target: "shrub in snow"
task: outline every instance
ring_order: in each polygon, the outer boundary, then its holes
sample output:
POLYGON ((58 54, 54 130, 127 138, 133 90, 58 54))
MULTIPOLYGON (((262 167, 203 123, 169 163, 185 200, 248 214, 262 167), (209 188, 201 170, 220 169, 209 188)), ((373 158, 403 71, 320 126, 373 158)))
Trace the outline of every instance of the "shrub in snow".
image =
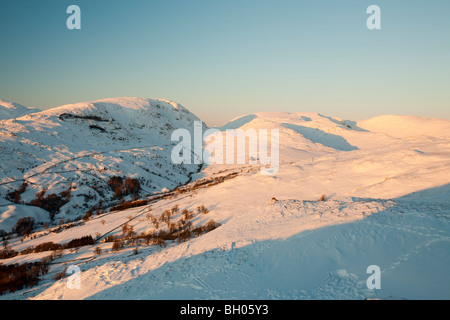
POLYGON ((27 184, 28 183, 24 182, 19 189, 11 191, 12 192, 7 193, 6 198, 8 200, 15 203, 20 203, 21 195, 21 194, 25 192, 27 185, 27 184))
POLYGON ((27 235, 31 233, 31 232, 35 227, 35 222, 34 218, 30 217, 23 217, 18 220, 13 228, 13 232, 17 233, 20 236, 27 235))
POLYGON ((220 224, 215 222, 214 220, 210 220, 205 226, 205 232, 209 232, 215 229, 220 226, 220 224))
POLYGON ((36 199, 32 200, 29 204, 30 205, 39 207, 51 213, 51 218, 53 218, 55 214, 59 213, 61 207, 70 201, 70 192, 66 191, 63 192, 59 195, 51 194, 46 197, 45 198, 46 188, 40 192, 36 193, 36 199))
POLYGON ((58 250, 62 248, 62 245, 57 243, 51 242, 44 242, 46 243, 42 243, 35 246, 33 252, 36 253, 48 251, 58 250))
POLYGON ((107 182, 111 189, 114 193, 114 197, 117 198, 123 197, 129 195, 137 195, 141 191, 141 187, 140 183, 138 179, 130 178, 126 178, 125 181, 122 177, 116 176, 110 178, 107 182))
POLYGON ((120 251, 124 246, 124 244, 122 240, 118 239, 115 239, 113 240, 112 251, 120 251))
POLYGON ((91 235, 87 235, 89 236, 84 236, 80 238, 73 239, 63 246, 68 249, 70 248, 74 248, 84 246, 91 245, 95 244, 95 240, 93 239, 91 235))
POLYGON ((50 261, 48 259, 30 263, 16 264, 4 265, 0 264, 0 295, 9 292, 14 292, 22 289, 26 287, 31 287, 37 285, 39 281, 39 277, 48 273, 49 269, 49 265, 50 261))
POLYGON ((101 255, 102 251, 103 250, 99 247, 96 247, 94 250, 94 254, 97 255, 101 255))
POLYGON ((201 214, 207 214, 209 212, 209 208, 208 210, 203 204, 197 208, 197 212, 201 214))
POLYGON ((0 259, 7 259, 12 258, 18 255, 18 254, 19 253, 14 250, 9 248, 5 248, 5 249, 0 251, 0 259))
POLYGON ((182 212, 182 213, 184 220, 186 220, 187 221, 192 219, 194 215, 194 213, 190 211, 189 211, 186 209, 185 208, 182 212))

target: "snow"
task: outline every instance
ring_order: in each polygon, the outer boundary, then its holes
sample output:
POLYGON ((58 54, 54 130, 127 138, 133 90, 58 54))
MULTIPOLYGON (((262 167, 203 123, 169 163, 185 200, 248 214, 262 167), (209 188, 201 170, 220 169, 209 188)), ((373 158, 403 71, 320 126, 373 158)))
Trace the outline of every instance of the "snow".
POLYGON ((24 116, 28 114, 39 112, 41 111, 40 109, 32 108, 28 108, 24 106, 17 103, 12 102, 5 100, 0 99, 0 122, 1 120, 17 118, 24 116))
POLYGON ((14 204, 10 204, 8 205, 0 205, 0 229, 3 229, 5 231, 10 231, 15 225, 17 221, 21 218, 27 217, 31 217, 37 222, 44 222, 48 220, 48 212, 40 208, 32 207, 24 205, 14 204))
POLYGON ((24 181, 28 183, 26 192, 21 195, 21 201, 28 203, 36 198, 37 193, 47 188, 46 195, 59 194, 68 188, 72 188, 72 196, 68 204, 63 206, 58 218, 75 219, 97 204, 101 198, 105 204, 113 202, 113 194, 106 183, 111 176, 122 176, 141 179, 142 195, 151 194, 165 188, 171 189, 189 180, 190 175, 199 170, 197 165, 173 165, 170 159, 171 151, 174 144, 171 140, 171 133, 174 128, 183 128, 193 131, 193 122, 201 120, 179 104, 165 100, 137 98, 114 98, 62 106, 15 119, 5 120, 0 128, 0 193, 2 197, 21 186, 24 181), (86 202, 80 200, 85 196, 93 199, 86 202), (90 187, 96 185, 97 191, 90 187))
MULTIPOLYGON (((112 243, 101 243, 81 248, 76 252, 65 251, 38 286, 0 297, 8 299, 450 299, 450 219, 450 138, 447 131, 442 133, 448 122, 442 120, 397 116, 378 117, 371 120, 357 122, 329 117, 316 113, 296 113, 266 112, 239 117, 219 129, 225 133, 227 129, 280 129, 280 167, 276 175, 262 175, 258 164, 205 165, 199 173, 192 174, 191 188, 197 180, 235 175, 217 184, 195 188, 141 207, 99 215, 89 221, 57 233, 42 229, 35 232, 36 238, 10 239, 10 247, 18 251, 46 241, 64 243, 84 235, 120 235, 122 225, 127 222, 138 233, 152 230, 153 226, 145 216, 149 212, 156 217, 177 204, 180 210, 194 210, 203 204, 210 213, 195 215, 193 225, 203 224, 212 219, 221 224, 217 229, 182 243, 172 242, 166 247, 140 245, 136 256, 132 246, 117 252, 110 251, 112 243), (52 280, 53 275, 76 263, 81 269, 81 289, 71 289, 66 286, 66 279, 52 280), (372 264, 381 268, 381 290, 371 290, 366 287, 367 269, 372 264), (97 246, 107 253, 93 255, 97 246), (326 195, 325 201, 319 201, 322 195, 326 195)), ((51 117, 70 110, 75 114, 89 114, 95 109, 97 115, 123 123, 138 110, 149 110, 144 106, 159 103, 167 108, 160 114, 175 114, 183 107, 159 100, 140 100, 135 97, 65 107, 36 117, 34 121, 45 130, 59 130, 56 124, 69 126, 61 122, 50 122, 51 117)), ((80 170, 82 163, 88 171, 101 165, 109 168, 129 151, 114 151, 110 147, 120 142, 105 141, 93 155, 95 145, 68 154, 62 146, 52 163, 67 171, 73 166, 80 170)), ((43 163, 27 173, 27 178, 37 184, 48 183, 56 188, 59 179, 45 177, 46 170, 52 170, 52 165, 43 163)), ((42 258, 46 253, 22 255, 1 261, 7 263, 31 261, 42 258)), ((10 122, 10 131, 24 136, 31 127, 10 122)), ((144 146, 135 143, 133 151, 149 157, 144 146)), ((4 133, 1 147, 15 140, 4 133)), ((167 180, 158 184, 168 192, 167 180)), ((126 166, 123 171, 132 172, 134 167, 126 166)))

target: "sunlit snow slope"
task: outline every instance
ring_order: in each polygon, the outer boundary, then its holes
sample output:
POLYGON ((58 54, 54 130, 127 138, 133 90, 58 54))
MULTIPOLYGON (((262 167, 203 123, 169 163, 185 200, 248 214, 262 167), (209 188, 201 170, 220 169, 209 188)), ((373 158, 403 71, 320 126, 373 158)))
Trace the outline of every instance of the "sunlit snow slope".
MULTIPOLYGON (((360 122, 346 121, 314 113, 288 113, 272 112, 246 115, 229 122, 220 129, 224 132, 228 129, 279 129, 280 167, 275 175, 262 175, 258 164, 213 164, 206 166, 183 191, 145 206, 98 216, 82 225, 57 233, 37 231, 41 237, 11 240, 11 246, 19 251, 46 241, 64 243, 73 238, 98 233, 101 239, 107 235, 122 235, 121 227, 126 221, 138 233, 154 231, 155 227, 145 214, 161 217, 164 211, 178 205, 179 210, 194 210, 203 204, 210 211, 205 214, 196 214, 192 221, 194 227, 212 219, 221 224, 217 229, 184 242, 169 241, 166 246, 140 245, 136 256, 132 245, 117 252, 110 251, 112 244, 107 242, 81 248, 76 252, 66 252, 37 287, 1 296, 5 299, 317 299, 450 299, 450 168, 450 122, 411 117, 396 117, 388 123, 382 117, 360 122), (71 264, 75 264, 82 268, 80 289, 70 289, 65 279, 56 281, 51 277, 71 264), (381 270, 381 290, 368 290, 366 268, 377 264, 381 270), (102 248, 102 255, 93 254, 96 247, 102 248)), ((45 253, 16 256, 4 262, 11 263, 43 258, 45 253)))
MULTIPOLYGON (((201 121, 181 105, 170 101, 139 98, 115 98, 67 105, 1 122, 0 131, 0 206, 0 228, 8 232, 20 216, 28 215, 30 209, 22 207, 35 199, 38 192, 45 191, 44 198, 53 194, 58 195, 67 190, 71 193, 69 201, 56 212, 56 220, 78 218, 94 207, 103 207, 118 201, 114 196, 114 191, 106 184, 111 177, 118 177, 138 179, 141 187, 140 196, 159 191, 164 188, 170 189, 189 180, 191 174, 198 170, 199 165, 173 165, 170 156, 174 144, 171 140, 171 134, 174 129, 183 128, 192 131, 194 121, 201 121), (27 184, 16 204, 6 200, 8 193, 20 189, 23 183, 27 184)), ((35 221, 50 222, 49 211, 46 216, 36 209, 35 221)))

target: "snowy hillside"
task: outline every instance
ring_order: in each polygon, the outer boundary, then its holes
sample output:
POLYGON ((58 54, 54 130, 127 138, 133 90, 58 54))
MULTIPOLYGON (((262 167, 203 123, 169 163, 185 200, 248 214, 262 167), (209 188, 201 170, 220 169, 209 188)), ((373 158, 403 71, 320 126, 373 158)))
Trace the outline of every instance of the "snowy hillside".
POLYGON ((38 222, 56 222, 78 219, 90 211, 99 211, 134 197, 138 197, 160 191, 164 188, 170 189, 189 180, 191 173, 198 171, 198 165, 174 165, 170 160, 170 155, 173 145, 171 134, 175 128, 185 128, 193 131, 193 122, 200 120, 179 104, 168 101, 137 98, 116 98, 62 106, 19 118, 3 121, 0 130, 0 228, 9 232, 19 217, 25 215, 22 211, 31 211, 23 206, 29 204, 37 205, 49 212, 46 217, 40 213, 35 215, 38 222), (123 187, 130 190, 118 190, 123 187))
MULTIPOLYGON (((193 176, 193 181, 159 198, 143 197, 139 206, 97 215, 81 222, 45 229, 39 228, 26 237, 10 237, 2 262, 6 265, 36 261, 51 256, 52 265, 38 285, 2 295, 0 299, 364 299, 369 298, 392 299, 450 299, 450 219, 450 136, 441 132, 450 122, 442 120, 435 131, 433 122, 423 119, 423 133, 401 132, 400 128, 409 128, 419 118, 397 117, 395 124, 388 125, 378 119, 359 122, 343 120, 314 113, 291 113, 269 112, 242 116, 229 122, 220 129, 225 133, 227 129, 278 129, 280 161, 277 173, 273 175, 261 175, 260 164, 210 164, 193 176), (372 264, 381 268, 381 290, 371 290, 366 287, 367 269, 372 264), (81 280, 79 289, 68 286, 64 272, 71 264, 81 268, 81 280), (73 249, 70 241, 91 235, 95 242, 73 249), (54 243, 55 251, 42 250, 43 243, 54 243)), ((81 119, 68 117, 57 123, 71 122, 71 128, 84 125, 81 119)), ((29 137, 19 123, 11 121, 10 130, 17 127, 24 139, 29 137)), ((95 123, 112 133, 115 121, 95 123)), ((88 162, 92 167, 103 165, 109 158, 103 157, 88 162)), ((54 108, 52 115, 58 119, 64 109, 60 111, 54 108)), ((98 112, 100 118, 112 117, 110 113, 98 112)), ((102 132, 94 132, 88 140, 97 138, 102 132)), ((48 130, 43 123, 37 130, 48 130)), ((125 140, 129 136, 120 131, 125 140)), ((15 168, 11 162, 6 168, 15 168)))
POLYGON ((40 109, 32 108, 28 108, 22 105, 8 101, 0 99, 0 120, 11 119, 17 118, 25 115, 41 111, 40 109))
POLYGON ((361 127, 374 132, 384 133, 396 137, 423 136, 430 136, 439 137, 443 136, 447 137, 450 136, 450 122, 446 120, 437 119, 413 116, 383 115, 385 116, 380 116, 366 120, 360 121, 358 123, 361 127))

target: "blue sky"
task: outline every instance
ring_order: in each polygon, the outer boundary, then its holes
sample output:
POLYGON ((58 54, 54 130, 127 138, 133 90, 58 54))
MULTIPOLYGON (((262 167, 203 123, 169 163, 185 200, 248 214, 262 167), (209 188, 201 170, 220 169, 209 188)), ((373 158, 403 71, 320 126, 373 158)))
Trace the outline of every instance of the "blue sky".
POLYGON ((64 104, 112 97, 133 96, 169 99, 180 103, 211 125, 219 125, 237 116, 260 111, 314 112, 355 120, 382 114, 408 114, 450 119, 450 0, 421 1, 409 0, 386 1, 382 0, 319 0, 311 1, 289 0, 132 0, 128 1, 116 0, 47 0, 43 1, 1 0, 0 5, 0 98, 43 109, 64 104), (375 4, 381 7, 381 30, 366 29, 367 6, 375 4), (81 30, 68 30, 66 7, 76 3, 81 9, 81 30))

